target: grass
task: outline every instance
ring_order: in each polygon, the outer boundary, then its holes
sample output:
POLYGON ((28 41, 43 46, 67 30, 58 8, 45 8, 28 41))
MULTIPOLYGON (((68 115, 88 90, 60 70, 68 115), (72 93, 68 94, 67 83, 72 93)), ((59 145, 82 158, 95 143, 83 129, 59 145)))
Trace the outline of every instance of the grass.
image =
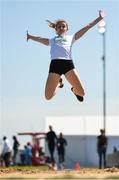
POLYGON ((47 166, 12 166, 8 167, 0 167, 0 171, 3 171, 1 172, 5 171, 9 170, 7 171, 13 171, 11 170, 16 171, 24 171, 22 172, 27 171, 40 171, 49 170, 49 167, 47 166))

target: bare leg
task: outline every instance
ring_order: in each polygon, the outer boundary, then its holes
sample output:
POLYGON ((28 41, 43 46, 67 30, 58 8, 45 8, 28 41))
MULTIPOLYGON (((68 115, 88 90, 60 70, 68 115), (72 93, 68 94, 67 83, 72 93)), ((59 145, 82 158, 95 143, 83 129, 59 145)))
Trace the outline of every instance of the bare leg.
POLYGON ((59 83, 60 77, 60 75, 55 73, 49 73, 46 84, 45 91, 45 96, 47 100, 50 100, 55 94, 56 89, 59 83))
POLYGON ((76 95, 83 96, 85 95, 84 90, 81 83, 79 76, 76 71, 77 70, 73 69, 71 70, 65 74, 65 76, 68 81, 72 86, 73 87, 73 91, 76 95))

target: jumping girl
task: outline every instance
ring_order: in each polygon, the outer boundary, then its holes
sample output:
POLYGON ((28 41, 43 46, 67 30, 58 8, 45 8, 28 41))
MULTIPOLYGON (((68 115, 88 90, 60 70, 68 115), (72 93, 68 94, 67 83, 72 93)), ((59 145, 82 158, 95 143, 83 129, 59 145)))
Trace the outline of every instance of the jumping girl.
POLYGON ((72 46, 75 41, 79 39, 91 28, 104 18, 104 13, 101 9, 99 12, 99 17, 96 18, 96 19, 80 30, 73 35, 67 35, 68 27, 68 25, 66 21, 62 19, 55 22, 50 22, 48 19, 49 27, 54 28, 57 35, 53 38, 51 39, 39 37, 31 35, 27 32, 27 41, 31 39, 32 40, 36 41, 48 46, 51 46, 50 55, 51 53, 51 61, 49 69, 49 73, 46 84, 45 91, 45 96, 47 100, 50 100, 56 93, 57 86, 58 87, 63 87, 63 84, 61 76, 64 75, 67 80, 71 85, 72 87, 71 89, 72 91, 79 101, 83 101, 83 96, 85 95, 83 87, 79 76, 76 71, 72 58, 71 52, 72 46))

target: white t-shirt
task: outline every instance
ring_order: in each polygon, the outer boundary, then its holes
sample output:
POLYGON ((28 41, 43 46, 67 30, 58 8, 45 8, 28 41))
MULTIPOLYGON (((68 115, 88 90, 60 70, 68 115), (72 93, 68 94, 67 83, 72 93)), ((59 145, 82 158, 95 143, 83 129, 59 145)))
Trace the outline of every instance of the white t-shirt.
POLYGON ((3 155, 7 153, 12 151, 12 147, 9 140, 7 139, 4 141, 2 153, 3 155))
POLYGON ((56 36, 53 38, 49 40, 49 44, 51 47, 50 53, 51 55, 51 60, 56 59, 64 59, 68 60, 72 59, 71 52, 72 44, 73 44, 75 40, 75 36, 73 35, 64 35, 62 36, 56 36))

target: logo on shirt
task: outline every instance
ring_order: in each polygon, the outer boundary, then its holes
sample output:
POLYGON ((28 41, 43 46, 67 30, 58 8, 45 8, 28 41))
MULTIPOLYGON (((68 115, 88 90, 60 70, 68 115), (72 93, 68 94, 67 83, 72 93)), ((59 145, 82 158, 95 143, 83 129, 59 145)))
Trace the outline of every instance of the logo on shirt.
POLYGON ((55 38, 55 42, 58 43, 62 43, 67 41, 65 37, 61 36, 56 36, 55 38))

